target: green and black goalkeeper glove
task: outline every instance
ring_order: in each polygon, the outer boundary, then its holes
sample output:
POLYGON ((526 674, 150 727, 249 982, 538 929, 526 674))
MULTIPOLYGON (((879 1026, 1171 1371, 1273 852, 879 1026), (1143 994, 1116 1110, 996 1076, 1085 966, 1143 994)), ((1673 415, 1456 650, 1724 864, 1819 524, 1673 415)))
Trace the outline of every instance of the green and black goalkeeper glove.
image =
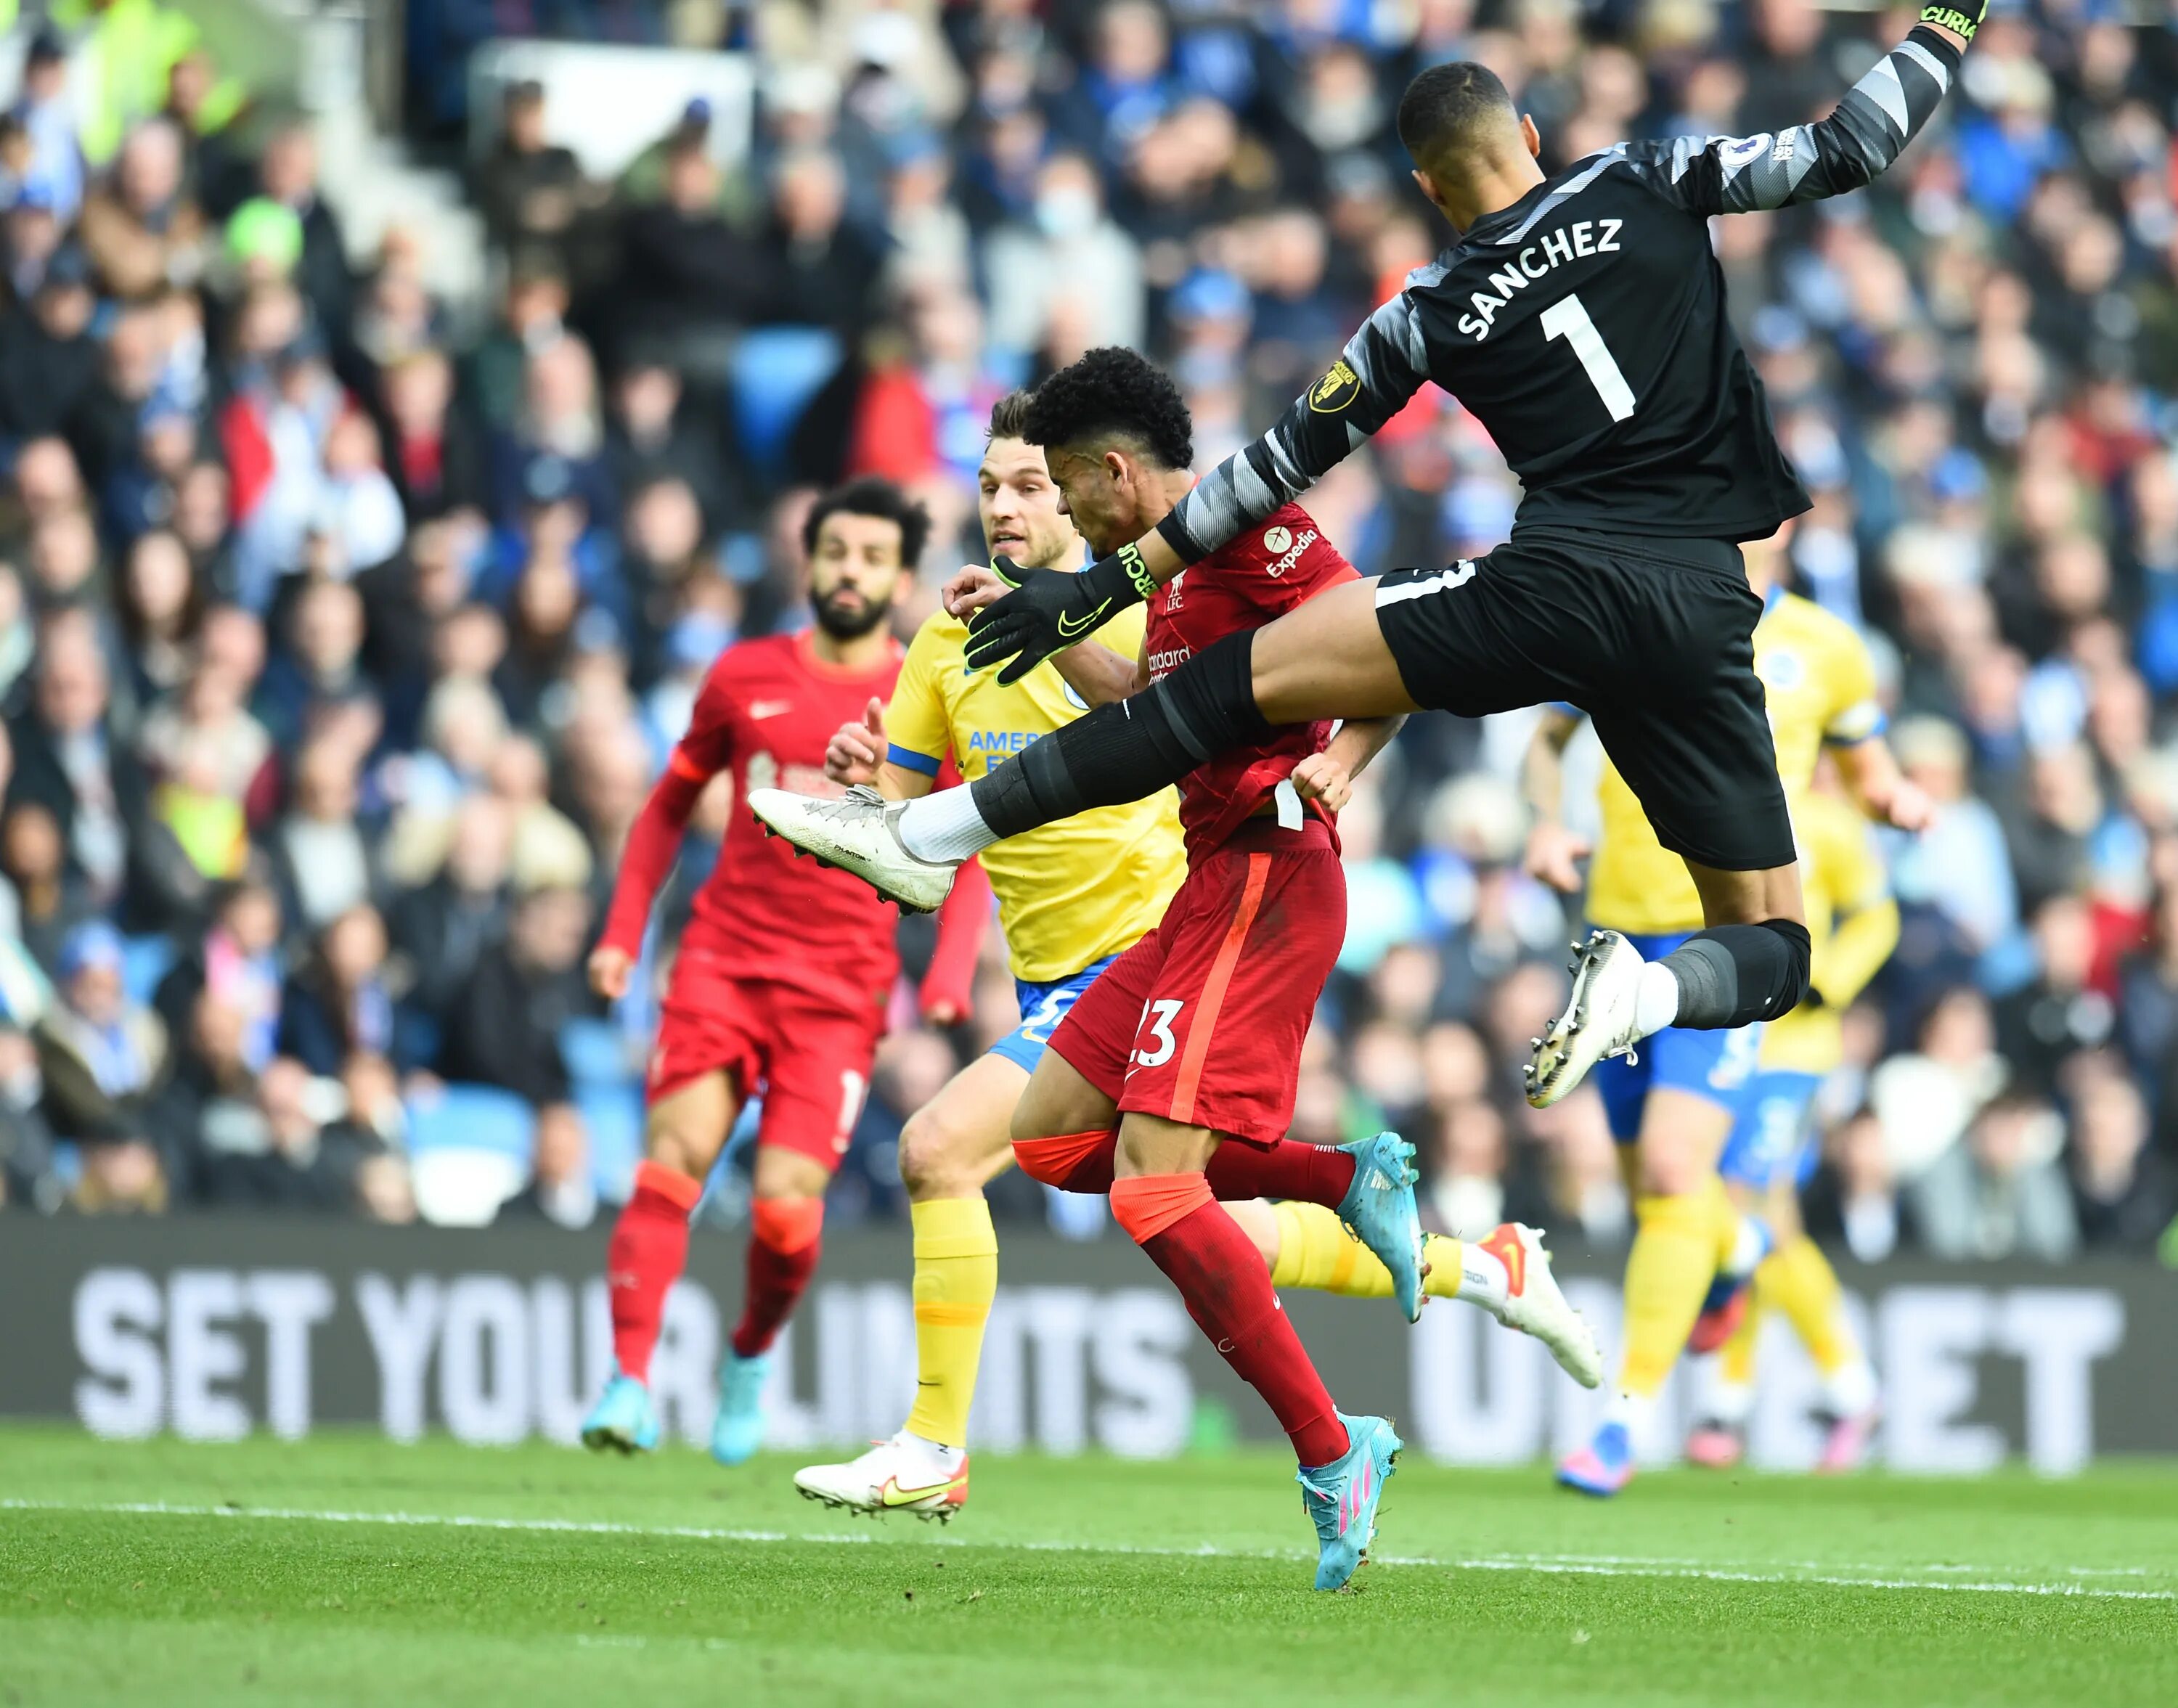
POLYGON ((1988 0, 1967 0, 1966 8, 1933 3, 1924 6, 1919 13, 1918 20, 1920 24, 1936 25, 1951 31, 1969 42, 1973 39, 1980 24, 1986 17, 1988 0))
POLYGON ((1010 659, 996 677, 1000 685, 1014 685, 1050 655, 1085 638, 1122 610, 1141 601, 1156 584, 1131 568, 1135 549, 1130 545, 1114 556, 1096 561, 1079 573, 1021 567, 1004 556, 997 558, 991 567, 1013 589, 971 618, 964 655, 968 668, 977 670, 1010 659))

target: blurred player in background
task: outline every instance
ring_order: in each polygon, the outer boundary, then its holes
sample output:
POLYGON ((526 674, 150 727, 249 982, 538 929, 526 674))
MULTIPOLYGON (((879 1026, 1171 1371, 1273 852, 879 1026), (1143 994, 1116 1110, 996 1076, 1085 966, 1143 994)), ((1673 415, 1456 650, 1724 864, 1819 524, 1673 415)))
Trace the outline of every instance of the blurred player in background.
MULTIPOLYGON (((1623 1488, 1635 1468, 1631 1442, 1683 1349, 1712 1351, 1730 1337, 1745 1308, 1745 1286, 1774 1243, 1770 1229, 1731 1201, 1716 1169, 1755 1076, 1760 1028, 1721 1031, 1666 1027, 1647 1037, 1638 1052, 1600 1061, 1593 1073, 1616 1139, 1632 1147, 1637 1231, 1626 1267, 1620 1379, 1594 1441, 1560 1466, 1560 1481, 1583 1492, 1606 1496, 1623 1488)), ((1764 687, 1781 778, 1789 799, 1805 795, 1826 748, 1866 812, 1906 829, 1919 829, 1929 812, 1925 797, 1902 775, 1885 742, 1873 659, 1848 623, 1785 588, 1790 526, 1743 550, 1749 583, 1764 604, 1753 638, 1754 671, 1764 687)), ((1700 928, 1702 901, 1682 860, 1662 846, 1627 781, 1608 764, 1601 785, 1601 834, 1588 876, 1586 911, 1593 925, 1621 933, 1647 961, 1657 961, 1700 928)), ((1562 820, 1562 755, 1583 714, 1562 704, 1547 710, 1528 752, 1526 787, 1535 818, 1525 862, 1530 873, 1569 894, 1582 887, 1577 861, 1590 851, 1562 820)))
POLYGON ((1816 1468, 1829 1473, 1852 1469, 1863 1457, 1879 1414, 1874 1373, 1843 1311, 1840 1284, 1827 1259, 1801 1227, 1798 1192, 1814 1168, 1819 1147, 1811 1109, 1822 1081, 1844 1060, 1843 1015, 1897 946, 1900 917, 1884 863, 1865 819, 1828 787, 1825 776, 1793 806, 1814 951, 1811 994, 1801 1005, 1765 1027, 1756 1069, 1718 1169, 1735 1202, 1762 1217, 1776 1244, 1753 1276, 1749 1307, 1710 1369, 1699 1422, 1688 1437, 1687 1455, 1694 1464, 1727 1468, 1743 1458, 1754 1397, 1757 1336, 1763 1317, 1772 1310, 1783 1313, 1811 1354, 1820 1373, 1825 1437, 1816 1468))
MULTIPOLYGON (((724 1362, 711 1451, 724 1464, 745 1460, 762 1441, 761 1397, 772 1341, 808 1284, 818 1256, 824 1191, 858 1118, 898 969, 895 911, 851 877, 795 860, 736 811, 677 948, 648 1071, 646 1156, 612 1233, 606 1260, 616 1371, 582 1429, 586 1445, 630 1452, 654 1448, 659 1431, 646 1381, 667 1292, 684 1268, 690 1216, 742 1105, 762 1087, 743 1309, 724 1362)), ((605 928, 588 966, 594 988, 610 1000, 625 994, 655 893, 671 868, 691 811, 714 775, 730 769, 736 795, 778 784, 823 791, 824 747, 840 723, 890 693, 904 655, 888 624, 928 539, 928 514, 889 483, 867 479, 818 498, 803 526, 815 626, 806 632, 738 642, 721 654, 703 684, 690 722, 628 838, 605 928)))

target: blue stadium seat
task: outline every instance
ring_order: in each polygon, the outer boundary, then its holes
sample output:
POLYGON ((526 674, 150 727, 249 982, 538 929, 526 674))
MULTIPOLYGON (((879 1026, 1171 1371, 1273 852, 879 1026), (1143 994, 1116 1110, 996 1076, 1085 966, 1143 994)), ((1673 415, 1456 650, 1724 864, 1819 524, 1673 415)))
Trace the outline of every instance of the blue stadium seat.
POLYGON ((609 1019, 578 1018, 566 1021, 560 1030, 559 1043, 563 1059, 577 1087, 622 1087, 639 1083, 639 1078, 630 1064, 625 1032, 609 1019))
POLYGON ((431 1093, 408 1098, 408 1147, 413 1154, 435 1150, 479 1150, 517 1158, 526 1165, 533 1150, 534 1120, 530 1107, 514 1093, 495 1087, 452 1082, 431 1093))
POLYGON ((125 991, 132 1001, 145 1004, 151 1002, 158 986, 176 961, 176 952, 172 941, 163 934, 126 937, 123 944, 123 977, 125 991))
POLYGON ((784 478, 792 435, 807 406, 840 368, 845 354, 839 336, 825 328, 793 326, 754 327, 745 334, 731 358, 731 379, 733 417, 742 450, 763 475, 774 482, 784 478))
POLYGON ((599 1195, 611 1202, 624 1202, 632 1187, 633 1171, 643 1155, 643 1105, 639 1087, 632 1081, 583 1084, 578 1080, 576 1103, 587 1132, 593 1180, 599 1195))

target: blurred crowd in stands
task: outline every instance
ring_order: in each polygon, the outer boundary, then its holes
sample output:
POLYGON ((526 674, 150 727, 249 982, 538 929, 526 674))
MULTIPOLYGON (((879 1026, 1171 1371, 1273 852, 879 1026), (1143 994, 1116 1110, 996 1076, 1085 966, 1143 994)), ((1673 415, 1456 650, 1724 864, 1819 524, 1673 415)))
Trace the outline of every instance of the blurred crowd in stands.
MULTIPOLYGON (((623 1189, 637 1152, 651 988, 606 1013, 580 975, 621 840, 720 649, 805 620, 796 523, 814 488, 854 473, 910 484, 939 517, 906 633, 977 542, 971 481, 990 402, 1097 343, 1145 348, 1180 377, 1206 468, 1265 424, 1445 235, 1408 185, 1390 116, 1414 70, 1453 56, 1490 63, 1537 119, 1551 167, 1624 136, 1764 130, 1820 115, 1912 19, 1776 0, 903 0, 892 4, 408 0, 409 109, 424 148, 462 117, 464 55, 488 33, 722 47, 755 56, 751 131, 692 101, 615 182, 587 177, 539 85, 496 94, 465 171, 492 246, 488 303, 441 302, 408 230, 357 256, 320 189, 314 129, 234 90, 170 13, 86 94, 79 57, 102 8, 66 5, 31 37, 0 131, 0 1181, 12 1206, 119 1212, 252 1204, 454 1221, 525 1214, 585 1226, 623 1189)), ((1906 924, 1899 955, 1849 1021, 1850 1063, 1825 1087, 1811 1225, 1861 1259, 2178 1249, 2178 31, 2167 8, 2106 0, 1996 0, 1945 112, 1869 194, 1716 227, 1737 321, 1815 506, 1792 543, 1800 588, 1864 627, 1880 657, 1899 757, 1940 803, 1932 830, 1889 844, 1906 924)), ((1513 1064, 1560 995, 1568 908, 1520 871, 1522 718, 1412 723, 1343 820, 1354 922, 1300 1085, 1297 1135, 1326 1140, 1396 1123, 1422 1144, 1430 1214, 1459 1229, 1519 1215, 1572 1244, 1623 1240, 1629 1208, 1594 1098, 1528 1111, 1513 1064)), ((1480 553, 1506 535, 1518 492, 1476 424, 1431 391, 1307 501, 1365 572, 1480 553)), ((833 1213, 893 1212, 900 1122, 1015 1015, 996 932, 957 1026, 924 1024, 907 983, 833 1213)), ((1096 1215, 1006 1180, 999 1206, 1089 1230, 1096 1215)), ((696 836, 654 934, 654 961, 710 852, 696 836)))

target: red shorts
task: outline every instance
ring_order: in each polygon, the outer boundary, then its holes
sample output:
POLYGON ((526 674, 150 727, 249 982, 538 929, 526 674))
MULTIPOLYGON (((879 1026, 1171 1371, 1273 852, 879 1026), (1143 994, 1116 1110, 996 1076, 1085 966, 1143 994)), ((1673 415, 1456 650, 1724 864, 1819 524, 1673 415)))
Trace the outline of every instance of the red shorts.
POLYGON ((709 1072, 725 1071, 742 1099, 762 1090, 758 1143, 781 1147, 833 1169, 845 1152, 867 1093, 874 1049, 884 1027, 884 1009, 873 1001, 851 1009, 832 999, 774 982, 725 976, 684 943, 663 1003, 647 1078, 647 1098, 653 1103, 709 1072))
POLYGON ((1196 858, 1157 928, 1108 966, 1075 1003, 1048 1045, 1125 1111, 1140 1111, 1261 1145, 1283 1139, 1291 1125, 1300 1059, 1317 999, 1344 940, 1346 897, 1342 867, 1329 829, 1311 816, 1300 830, 1282 830, 1269 818, 1250 820, 1214 852, 1196 858))

